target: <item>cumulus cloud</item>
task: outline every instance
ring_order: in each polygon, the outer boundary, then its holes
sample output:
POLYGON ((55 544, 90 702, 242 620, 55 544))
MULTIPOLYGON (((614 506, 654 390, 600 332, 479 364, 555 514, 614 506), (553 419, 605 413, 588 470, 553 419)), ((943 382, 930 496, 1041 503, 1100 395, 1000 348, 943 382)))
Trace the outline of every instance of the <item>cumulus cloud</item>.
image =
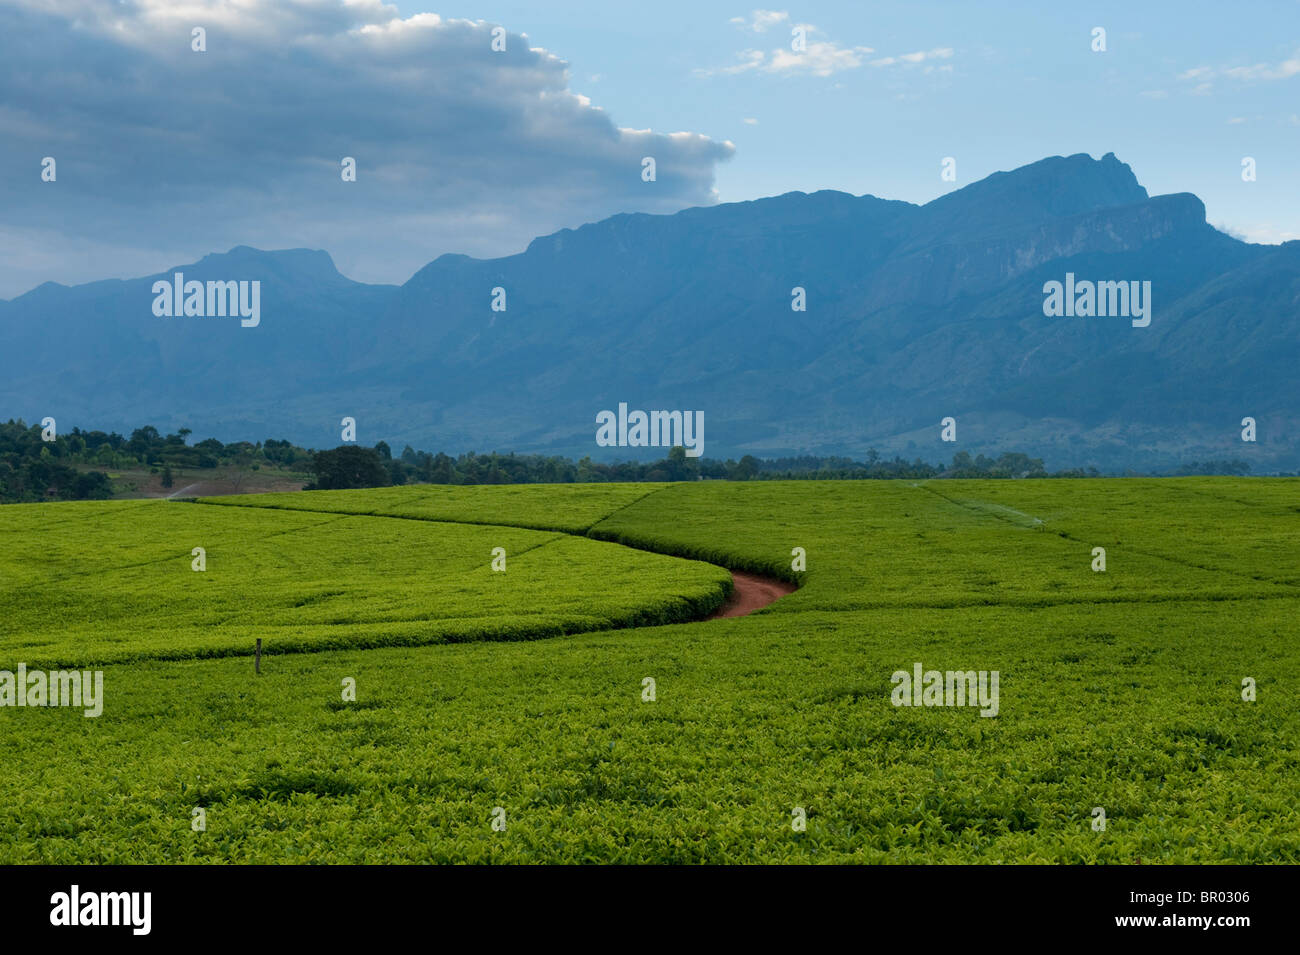
POLYGON ((364 280, 400 282, 436 255, 448 251, 490 256, 518 251, 534 236, 622 211, 664 212, 715 201, 714 166, 734 153, 733 145, 693 133, 664 134, 622 127, 588 98, 570 91, 568 64, 521 34, 507 33, 505 52, 492 51, 492 24, 423 14, 403 17, 395 6, 371 0, 126 0, 21 0, 0 7, 0 138, 6 145, 0 153, 0 297, 9 297, 48 279, 70 282, 154 272, 238 245, 324 248, 345 273, 364 280), (40 182, 40 161, 50 155, 57 161, 57 182, 40 182), (357 159, 357 182, 345 184, 339 175, 343 156, 357 159), (641 181, 643 156, 656 157, 657 182, 641 181), (205 28, 207 52, 191 50, 192 28, 205 28))

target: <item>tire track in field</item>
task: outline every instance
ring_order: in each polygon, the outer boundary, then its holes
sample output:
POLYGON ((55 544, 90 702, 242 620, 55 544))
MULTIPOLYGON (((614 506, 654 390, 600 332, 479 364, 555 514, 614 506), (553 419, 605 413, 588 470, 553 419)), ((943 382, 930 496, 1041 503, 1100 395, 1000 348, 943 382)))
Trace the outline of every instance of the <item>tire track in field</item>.
POLYGON ((590 532, 600 524, 610 519, 615 515, 628 508, 640 503, 653 495, 663 492, 675 484, 667 483, 660 487, 652 488, 636 499, 614 509, 583 529, 583 536, 590 537, 590 532))
MULTIPOLYGON (((304 530, 313 529, 349 519, 380 519, 411 520, 423 523, 444 524, 454 526, 467 524, 480 527, 500 527, 507 530, 526 530, 536 533, 553 535, 514 552, 510 555, 515 558, 568 537, 576 536, 562 531, 496 523, 434 520, 404 515, 365 512, 365 513, 297 508, 290 508, 235 504, 221 505, 211 501, 192 500, 188 502, 201 505, 243 507, 249 510, 275 510, 284 513, 295 513, 327 515, 331 518, 257 538, 258 542, 304 530)), ((476 566, 469 571, 473 574, 482 568, 476 566)))
MULTIPOLYGON (((72 524, 84 524, 121 516, 121 514, 110 511, 88 510, 87 514, 42 523, 39 529, 43 531, 55 527, 61 527, 72 524)), ((0 529, 0 534, 29 534, 30 527, 5 527, 0 529)), ((143 505, 150 502, 144 499, 132 499, 121 501, 98 501, 94 503, 117 503, 133 505, 143 505)), ((60 501, 58 502, 29 502, 37 506, 48 506, 52 504, 83 503, 83 502, 60 501)), ((132 508, 124 507, 123 512, 132 508)))
MULTIPOLYGON (((1285 588, 1293 592, 1277 596, 1294 597, 1300 590, 1294 583, 1226 568, 1199 564, 1193 561, 1147 550, 1135 545, 1122 545, 1130 552, 1146 557, 1167 562, 1183 568, 1234 577, 1246 582, 1257 584, 1262 582, 1285 588)), ((993 518, 1021 529, 1026 529, 1030 526, 1019 523, 991 509, 978 507, 950 497, 925 484, 914 483, 910 485, 928 492, 957 507, 972 513, 993 518)), ((1061 530, 1050 531, 1054 536, 1088 547, 1090 542, 1061 530)), ((1039 522, 1038 527, 1046 528, 1046 524, 1031 515, 1023 515, 1039 522)), ((1006 508, 1009 512, 1015 509, 1006 508)), ((1251 595, 1259 597, 1267 595, 1251 595)))
MULTIPOLYGON (((131 563, 115 564, 111 570, 103 573, 119 574, 119 572, 181 560, 191 557, 192 552, 183 552, 131 563)), ((284 530, 278 530, 266 535, 253 538, 251 542, 260 543, 278 537, 335 523, 340 519, 353 516, 348 514, 340 514, 333 518, 284 530)), ((60 582, 85 576, 84 571, 75 571, 60 576, 43 578, 51 582, 60 582)), ((329 513, 327 512, 306 512, 310 513, 329 513)))

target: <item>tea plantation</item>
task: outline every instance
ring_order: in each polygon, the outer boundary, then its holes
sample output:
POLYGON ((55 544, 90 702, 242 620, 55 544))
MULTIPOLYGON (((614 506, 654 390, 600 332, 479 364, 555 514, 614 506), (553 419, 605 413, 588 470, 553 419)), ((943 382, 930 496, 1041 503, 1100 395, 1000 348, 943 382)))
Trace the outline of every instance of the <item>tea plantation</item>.
POLYGON ((1288 479, 796 482, 400 488, 165 501, 14 505, 0 508, 0 665, 104 670, 103 715, 90 719, 76 708, 0 707, 0 862, 1300 862, 1300 645, 1300 497, 1288 479), (927 670, 999 673, 997 716, 970 705, 894 706, 894 673, 927 670), (777 575, 802 584, 797 592, 748 617, 705 620, 730 587, 720 566, 777 575), (193 547, 205 548, 206 570, 193 570, 193 547), (259 675, 251 655, 257 637, 265 644, 259 675))

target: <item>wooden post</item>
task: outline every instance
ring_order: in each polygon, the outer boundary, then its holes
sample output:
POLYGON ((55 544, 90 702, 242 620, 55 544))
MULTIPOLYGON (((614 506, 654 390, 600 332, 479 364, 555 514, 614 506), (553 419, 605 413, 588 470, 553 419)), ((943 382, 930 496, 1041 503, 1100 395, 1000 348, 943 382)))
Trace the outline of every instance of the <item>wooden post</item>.
POLYGON ((260 662, 262 646, 262 639, 258 637, 256 641, 255 660, 255 672, 260 675, 260 662))

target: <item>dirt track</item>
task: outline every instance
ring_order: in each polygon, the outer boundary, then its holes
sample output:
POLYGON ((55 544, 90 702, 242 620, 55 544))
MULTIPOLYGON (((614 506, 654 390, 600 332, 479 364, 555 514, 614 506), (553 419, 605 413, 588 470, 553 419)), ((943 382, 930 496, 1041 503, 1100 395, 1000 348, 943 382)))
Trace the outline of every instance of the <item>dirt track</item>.
POLYGON ((732 571, 734 586, 732 595, 725 604, 711 615, 708 619, 743 616, 768 605, 798 589, 794 585, 778 580, 738 571, 732 571))

